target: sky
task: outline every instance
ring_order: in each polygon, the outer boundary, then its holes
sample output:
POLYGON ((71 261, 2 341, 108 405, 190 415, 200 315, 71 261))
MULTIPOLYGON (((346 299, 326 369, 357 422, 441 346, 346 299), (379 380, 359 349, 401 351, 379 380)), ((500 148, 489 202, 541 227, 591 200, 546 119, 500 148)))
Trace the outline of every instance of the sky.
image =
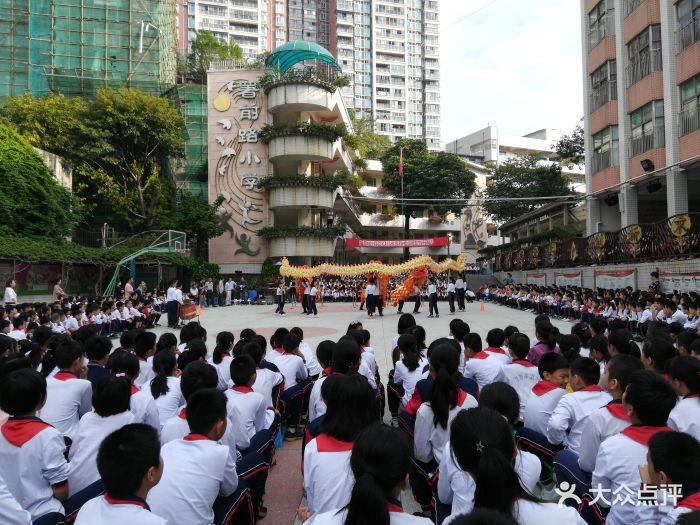
POLYGON ((543 128, 557 128, 570 132, 583 115, 580 3, 574 0, 440 0, 441 38, 441 100, 442 140, 444 144, 491 124, 497 125, 502 133, 522 135, 543 128))

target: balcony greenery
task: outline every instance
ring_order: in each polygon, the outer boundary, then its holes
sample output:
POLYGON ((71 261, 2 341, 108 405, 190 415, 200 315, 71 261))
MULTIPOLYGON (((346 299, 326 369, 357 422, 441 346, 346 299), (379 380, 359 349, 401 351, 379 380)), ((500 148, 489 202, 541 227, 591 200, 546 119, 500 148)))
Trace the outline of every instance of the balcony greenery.
POLYGON ((350 136, 344 124, 332 125, 309 122, 300 122, 292 125, 284 124, 267 124, 258 132, 258 137, 263 143, 268 144, 272 139, 276 138, 292 136, 300 136, 318 137, 333 142, 341 138, 345 138, 350 136))
POLYGON ((330 74, 324 69, 313 67, 306 67, 304 68, 293 68, 281 75, 275 72, 269 73, 263 76, 258 80, 258 84, 265 94, 268 94, 271 89, 278 86, 303 83, 318 87, 330 93, 334 93, 337 89, 347 87, 350 83, 347 77, 330 74))
POLYGON ((289 237, 296 237, 335 238, 344 235, 346 228, 344 224, 333 224, 335 225, 318 228, 307 226, 283 225, 285 226, 271 226, 260 229, 256 234, 260 237, 268 239, 273 239, 289 237))
POLYGON ((340 186, 346 185, 348 181, 348 174, 345 172, 340 172, 334 175, 328 175, 324 174, 308 176, 302 174, 282 175, 274 175, 263 178, 258 181, 257 187, 261 189, 272 189, 284 187, 309 187, 324 188, 329 190, 333 190, 340 186))
POLYGON ((484 260, 489 259, 494 256, 499 252, 504 253, 521 248, 556 241, 561 241, 580 236, 583 230, 583 224, 571 224, 569 225, 561 225, 555 226, 552 230, 540 232, 511 242, 496 246, 489 246, 479 250, 480 259, 484 260))

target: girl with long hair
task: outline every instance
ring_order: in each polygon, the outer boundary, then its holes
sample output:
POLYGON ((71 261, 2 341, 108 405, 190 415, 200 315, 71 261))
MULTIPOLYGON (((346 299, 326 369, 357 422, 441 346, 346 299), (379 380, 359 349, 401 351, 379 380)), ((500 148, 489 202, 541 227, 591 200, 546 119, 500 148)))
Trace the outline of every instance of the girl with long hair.
POLYGON ((180 372, 175 355, 168 351, 162 351, 154 356, 153 363, 153 370, 156 375, 150 382, 150 391, 155 401, 158 411, 161 428, 169 418, 176 415, 180 407, 184 405, 184 400, 180 388, 180 372))

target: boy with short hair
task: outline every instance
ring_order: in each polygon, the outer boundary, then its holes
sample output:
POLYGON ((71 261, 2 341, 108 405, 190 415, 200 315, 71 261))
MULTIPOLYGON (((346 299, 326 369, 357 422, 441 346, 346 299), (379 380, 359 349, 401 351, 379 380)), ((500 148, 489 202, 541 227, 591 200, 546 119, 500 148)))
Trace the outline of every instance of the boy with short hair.
POLYGON ((7 335, 17 341, 25 340, 27 339, 26 330, 26 318, 24 315, 20 315, 12 321, 12 330, 7 335))
POLYGON ((542 356, 538 365, 538 372, 541 380, 534 385, 526 403, 523 418, 525 427, 546 436, 547 426, 551 415, 561 399, 566 393, 566 386, 569 380, 569 363, 563 355, 553 352, 548 352, 542 356))
POLYGON ((122 525, 126 524, 141 525, 167 525, 167 520, 151 512, 146 500, 149 493, 160 481, 163 471, 163 462, 161 458, 157 432, 150 426, 139 422, 125 426, 107 436, 99 447, 97 458, 97 467, 105 487, 105 494, 90 500, 81 508, 76 518, 75 525, 122 525))
POLYGON ((93 336, 87 340, 85 345, 86 355, 88 359, 87 370, 87 379, 91 382, 93 390, 102 378, 109 374, 109 370, 105 366, 112 348, 112 344, 109 338, 102 336, 93 336))
POLYGON ((141 389, 144 385, 149 384, 151 380, 155 377, 152 364, 152 358, 155 353, 157 337, 155 333, 142 330, 137 330, 134 340, 134 352, 139 360, 140 371, 139 376, 135 379, 134 384, 141 389))
POLYGON ((477 383, 480 390, 494 381, 500 371, 502 366, 511 362, 511 358, 502 348, 505 338, 504 331, 498 327, 489 331, 486 338, 488 347, 482 351, 474 355, 465 365, 465 377, 473 378, 477 383))
POLYGON ((520 401, 520 420, 522 421, 525 405, 533 386, 539 381, 539 377, 538 368, 526 359, 531 347, 529 337, 525 334, 516 332, 511 335, 508 342, 508 350, 512 359, 511 363, 502 365, 495 381, 505 382, 514 388, 518 394, 520 401))
POLYGON ((47 383, 42 375, 31 369, 18 369, 7 375, 0 384, 0 408, 11 416, 0 429, 0 470, 10 492, 23 508, 31 514, 32 520, 51 514, 63 515, 64 511, 62 503, 68 496, 68 477, 70 469, 65 457, 65 442, 60 432, 36 416, 37 412, 43 407, 47 397, 47 383))
POLYGON ((229 496, 236 490, 238 483, 235 463, 230 454, 228 446, 217 443, 224 435, 228 423, 225 394, 215 389, 207 389, 196 392, 189 400, 186 416, 191 433, 183 438, 166 443, 161 450, 164 466, 161 482, 148 494, 147 501, 154 513, 165 518, 171 523, 186 523, 190 525, 210 525, 214 519, 213 504, 218 496, 229 496))
POLYGON ((230 366, 231 378, 235 386, 225 392, 228 400, 227 408, 229 419, 232 425, 235 421, 236 446, 239 451, 244 452, 251 446, 251 441, 256 434, 265 430, 266 416, 266 401, 263 395, 253 391, 252 386, 256 380, 256 366, 254 360, 249 355, 242 355, 231 361, 230 366))

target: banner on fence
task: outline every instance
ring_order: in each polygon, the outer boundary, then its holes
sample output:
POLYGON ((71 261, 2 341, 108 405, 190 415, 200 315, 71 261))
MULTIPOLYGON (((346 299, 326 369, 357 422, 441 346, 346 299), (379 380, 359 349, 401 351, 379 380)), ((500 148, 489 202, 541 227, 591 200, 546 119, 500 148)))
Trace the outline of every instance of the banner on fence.
POLYGON ((665 270, 660 270, 659 275, 660 279, 661 291, 665 293, 671 293, 675 290, 681 292, 696 292, 700 291, 700 272, 672 272, 665 270))
POLYGON ((403 248, 426 247, 438 247, 447 246, 448 242, 448 237, 434 237, 436 238, 414 239, 380 240, 372 239, 349 238, 345 241, 347 247, 376 248, 403 248))
POLYGON ((636 288, 636 269, 622 269, 618 270, 595 270, 595 288, 614 289, 620 289, 628 287, 636 288))
POLYGON ((526 273, 526 283, 530 285, 541 286, 546 286, 546 273, 526 273))
POLYGON ((582 274, 581 270, 576 272, 554 272, 555 280, 555 284, 558 286, 571 286, 582 287, 582 274))

